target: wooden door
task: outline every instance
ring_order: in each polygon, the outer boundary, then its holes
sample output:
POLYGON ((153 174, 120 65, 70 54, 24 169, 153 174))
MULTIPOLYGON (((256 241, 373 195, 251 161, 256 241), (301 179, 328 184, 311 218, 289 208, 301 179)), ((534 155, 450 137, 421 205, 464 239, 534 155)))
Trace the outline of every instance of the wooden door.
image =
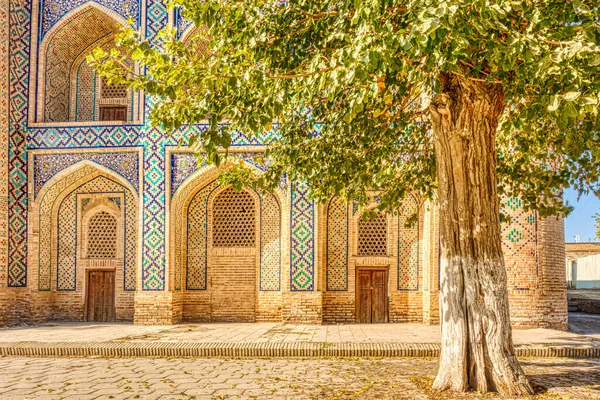
POLYGON ((387 270, 376 270, 360 269, 357 273, 357 323, 382 323, 387 322, 388 318, 387 303, 387 270))
POLYGON ((86 320, 94 322, 111 322, 115 321, 115 271, 88 271, 87 306, 86 320))
POLYGON ((100 121, 126 121, 127 113, 127 107, 100 107, 100 121))

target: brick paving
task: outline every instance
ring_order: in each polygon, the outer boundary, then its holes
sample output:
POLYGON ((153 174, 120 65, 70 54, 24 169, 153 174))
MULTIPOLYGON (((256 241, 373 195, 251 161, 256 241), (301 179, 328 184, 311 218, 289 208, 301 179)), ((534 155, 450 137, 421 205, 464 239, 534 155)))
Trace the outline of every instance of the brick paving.
MULTIPOLYGON (((422 359, 309 359, 257 359, 249 360, 201 359, 44 359, 2 358, 0 362, 0 398, 4 400, 91 399, 281 399, 471 399, 482 398, 474 394, 437 393, 428 388, 437 369, 437 361, 422 359)), ((522 359, 523 366, 540 393, 536 398, 543 399, 600 399, 600 360, 548 359, 522 359)), ((501 398, 498 396, 485 396, 485 398, 501 398)))
MULTIPOLYGON (((144 342, 148 341, 174 343, 187 342, 210 343, 298 343, 310 342, 317 343, 440 343, 440 326, 413 323, 389 324, 308 325, 272 323, 221 323, 187 324, 164 326, 145 326, 122 323, 110 324, 76 323, 57 323, 37 326, 16 327, 0 329, 0 343, 20 341, 25 342, 97 342, 109 341, 130 342, 144 342)), ((514 329, 513 334, 515 344, 526 344, 593 345, 600 345, 600 340, 574 333, 548 329, 534 329, 522 330, 514 329)))

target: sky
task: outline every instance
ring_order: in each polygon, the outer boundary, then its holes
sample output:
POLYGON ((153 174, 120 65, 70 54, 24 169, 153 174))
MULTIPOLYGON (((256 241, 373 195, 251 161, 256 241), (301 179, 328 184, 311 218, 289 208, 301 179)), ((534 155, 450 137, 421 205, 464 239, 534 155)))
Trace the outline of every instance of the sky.
POLYGON ((574 206, 574 210, 565 220, 565 242, 575 242, 575 235, 580 235, 580 242, 595 241, 600 241, 596 238, 595 221, 593 217, 596 213, 600 212, 600 199, 593 194, 583 196, 577 202, 577 193, 570 189, 565 192, 564 198, 570 205, 574 206))

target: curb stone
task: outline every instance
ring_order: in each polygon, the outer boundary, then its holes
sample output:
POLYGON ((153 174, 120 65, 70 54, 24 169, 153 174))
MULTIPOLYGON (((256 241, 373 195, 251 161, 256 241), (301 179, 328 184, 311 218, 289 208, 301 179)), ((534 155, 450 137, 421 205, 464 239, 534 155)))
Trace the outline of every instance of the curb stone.
MULTIPOLYGON (((239 343, 160 342, 159 342, 0 342, 0 356, 33 357, 108 357, 131 358, 165 357, 180 358, 204 358, 211 357, 244 358, 299 357, 303 358, 338 357, 431 358, 439 357, 441 345, 432 343, 333 343, 321 342, 299 343, 265 343, 261 342, 239 343)), ((600 358, 600 347, 536 344, 514 346, 517 357, 532 357, 541 358, 554 357, 577 358, 600 358)))

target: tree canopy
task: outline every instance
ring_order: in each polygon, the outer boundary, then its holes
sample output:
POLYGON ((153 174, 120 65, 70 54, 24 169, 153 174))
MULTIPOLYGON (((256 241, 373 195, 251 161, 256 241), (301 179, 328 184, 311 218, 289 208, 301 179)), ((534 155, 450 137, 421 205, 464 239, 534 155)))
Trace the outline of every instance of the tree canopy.
MULTIPOLYGON (((600 29, 598 8, 585 1, 457 0, 450 1, 364 0, 304 0, 287 2, 259 0, 175 0, 170 6, 183 8, 182 15, 197 26, 193 45, 177 40, 176 29, 167 29, 160 34, 161 46, 155 46, 130 27, 117 37, 120 50, 108 55, 98 48, 89 59, 102 73, 161 99, 152 109, 151 122, 171 131, 207 120, 209 129, 191 134, 190 146, 208 153, 209 161, 219 162, 218 147, 228 148, 232 129, 252 135, 271 128, 277 130, 280 138, 268 150, 272 170, 258 184, 274 183, 282 173, 309 182, 314 196, 322 199, 334 193, 365 201, 367 189, 381 191, 382 207, 395 208, 408 191, 416 191, 429 198, 436 188, 436 173, 428 105, 433 95, 440 90, 440 73, 446 73, 481 82, 502 84, 506 106, 497 135, 499 193, 518 196, 528 205, 545 214, 568 211, 556 199, 556 190, 570 185, 582 192, 597 191, 600 174, 600 142, 598 112, 600 100, 600 29), (119 60, 128 53, 147 73, 140 76, 119 60)), ((238 171, 236 177, 254 178, 238 171)))
POLYGON ((194 38, 181 41, 175 28, 161 32, 158 46, 130 27, 117 38, 118 47, 109 54, 97 48, 89 59, 102 74, 158 99, 151 112, 151 122, 171 132, 183 129, 190 133, 188 145, 199 153, 206 152, 209 163, 221 163, 220 149, 230 147, 232 129, 253 136, 272 129, 279 135, 264 154, 270 168, 265 175, 253 174, 249 169, 230 167, 223 177, 231 183, 273 187, 282 175, 309 183, 314 198, 323 200, 335 194, 367 205, 371 191, 378 191, 380 209, 397 210, 408 192, 418 192, 424 199, 439 195, 441 361, 434 388, 466 390, 469 386, 483 392, 494 390, 515 396, 534 393, 513 352, 506 273, 499 227, 499 195, 519 196, 527 208, 537 209, 542 216, 567 213, 569 206, 562 203, 560 189, 570 186, 581 192, 599 193, 600 165, 600 27, 598 6, 579 0, 297 0, 172 0, 171 7, 182 7, 182 15, 197 27, 194 38), (127 53, 146 73, 140 76, 123 62, 127 53), (207 120, 208 129, 194 127, 207 120))

